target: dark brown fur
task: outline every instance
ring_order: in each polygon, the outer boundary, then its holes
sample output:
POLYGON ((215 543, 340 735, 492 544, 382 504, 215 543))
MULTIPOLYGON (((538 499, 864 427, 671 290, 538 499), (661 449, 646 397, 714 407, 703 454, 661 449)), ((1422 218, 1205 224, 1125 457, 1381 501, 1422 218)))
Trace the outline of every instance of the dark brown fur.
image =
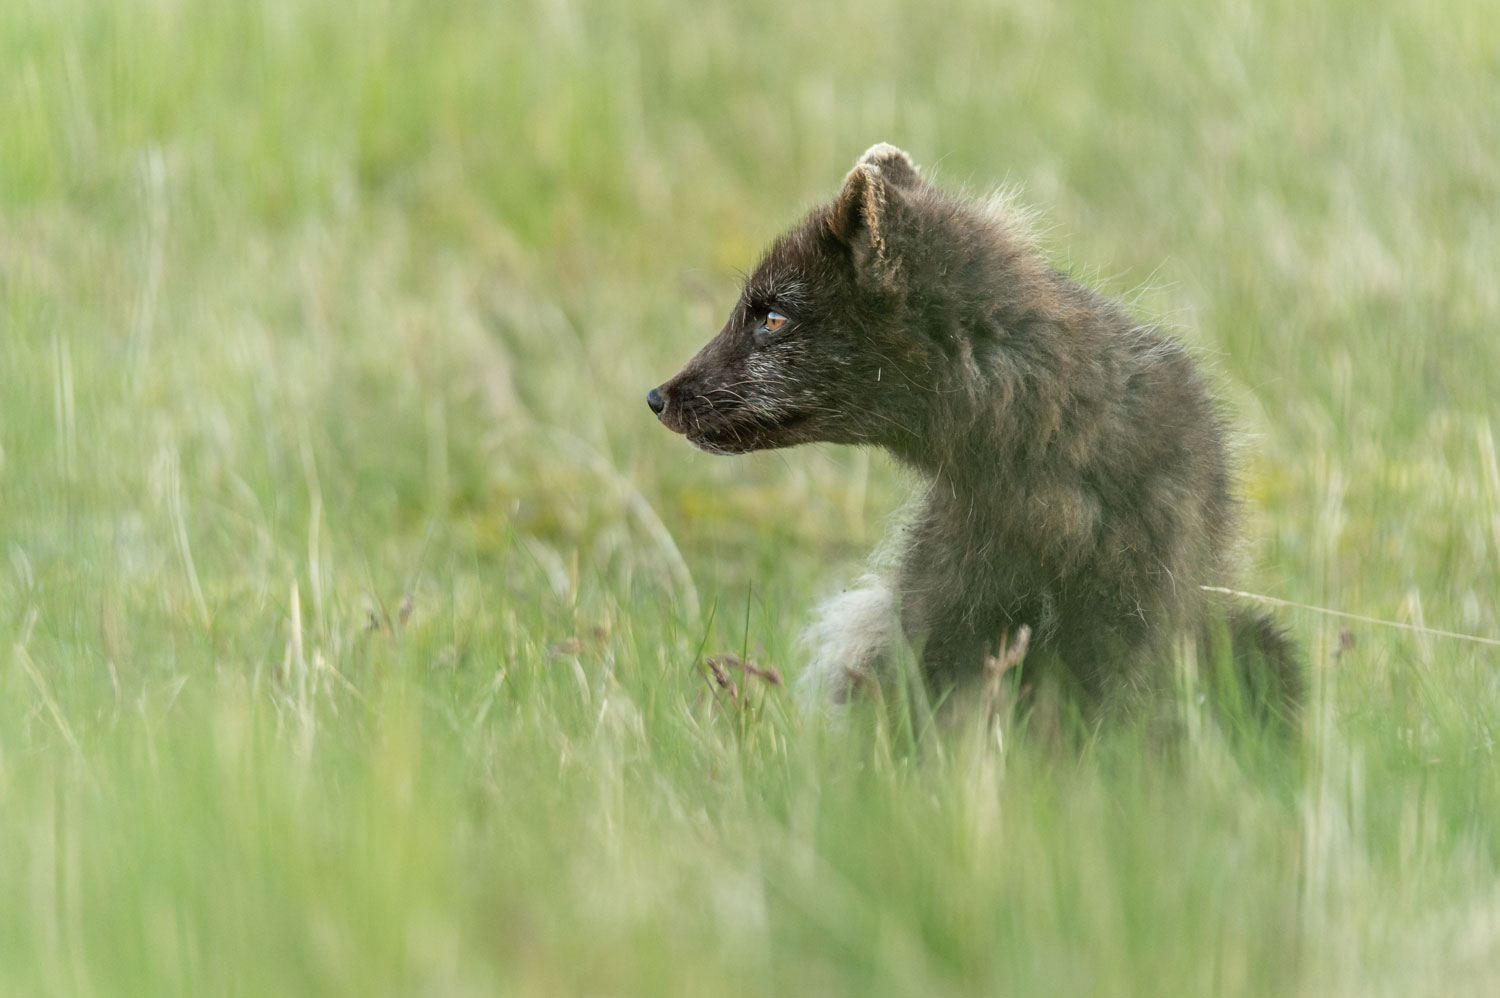
POLYGON ((1194 635, 1201 653, 1213 655, 1215 634, 1227 635, 1237 671, 1272 677, 1252 684, 1269 708, 1293 705, 1301 690, 1293 647, 1266 617, 1217 604, 1199 587, 1227 581, 1235 515, 1223 422, 1194 360, 1180 344, 1044 263, 1013 213, 944 192, 924 180, 904 152, 883 144, 868 151, 851 172, 839 197, 778 239, 755 270, 724 329, 650 399, 663 423, 706 450, 728 454, 819 441, 882 446, 924 475, 929 485, 906 538, 894 585, 906 638, 920 647, 925 676, 934 692, 962 685, 979 674, 985 654, 1024 624, 1033 630, 1027 673, 1054 677, 1098 704, 1122 689, 1159 687, 1178 636, 1194 635), (789 320, 773 334, 762 326, 771 311, 789 320))

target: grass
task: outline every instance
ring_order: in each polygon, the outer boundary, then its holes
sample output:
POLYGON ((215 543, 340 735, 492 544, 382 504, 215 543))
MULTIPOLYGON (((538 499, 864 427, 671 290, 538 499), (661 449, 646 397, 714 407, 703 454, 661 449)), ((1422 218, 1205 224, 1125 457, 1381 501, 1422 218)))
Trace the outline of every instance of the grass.
POLYGON ((801 720, 781 690, 737 673, 738 702, 711 695, 700 654, 729 651, 797 672, 796 632, 813 599, 851 577, 908 485, 883 456, 817 448, 726 461, 697 454, 655 425, 641 398, 716 329, 757 249, 836 184, 861 149, 889 138, 957 186, 1018 183, 1047 216, 1055 259, 1177 330, 1212 366, 1244 429, 1249 587, 1301 602, 1500 637, 1500 493, 1492 380, 1500 365, 1500 14, 1484 3, 983 4, 496 4, 15 0, 0 8, 0 905, 0 992, 22 994, 1449 994, 1487 991, 1500 973, 1500 787, 1493 770, 1500 702, 1494 649, 1287 612, 1316 672, 1306 743, 1295 759, 1246 751, 1182 702, 1189 734, 1170 752, 1125 726, 1067 750, 1036 737, 922 736, 867 715, 841 733, 801 720))

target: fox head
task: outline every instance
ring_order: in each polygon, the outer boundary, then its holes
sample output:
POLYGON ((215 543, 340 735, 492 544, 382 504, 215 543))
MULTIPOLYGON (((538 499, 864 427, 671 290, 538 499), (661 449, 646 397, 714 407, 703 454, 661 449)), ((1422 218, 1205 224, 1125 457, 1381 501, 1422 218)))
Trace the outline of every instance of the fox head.
POLYGON ((648 394, 648 403, 663 424, 710 453, 732 454, 812 442, 895 444, 900 436, 913 433, 909 412, 932 370, 934 343, 911 332, 912 272, 924 266, 919 240, 935 194, 904 151, 883 143, 870 148, 853 167, 834 203, 820 207, 774 243, 748 280, 724 327, 676 376, 648 394))

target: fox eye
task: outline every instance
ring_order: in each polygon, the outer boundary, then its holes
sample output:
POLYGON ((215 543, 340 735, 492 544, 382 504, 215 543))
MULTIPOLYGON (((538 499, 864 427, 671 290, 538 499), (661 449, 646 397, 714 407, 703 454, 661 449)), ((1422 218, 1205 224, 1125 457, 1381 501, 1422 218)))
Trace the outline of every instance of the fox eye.
POLYGON ((768 311, 754 331, 754 339, 757 346, 763 347, 769 344, 777 332, 787 325, 789 321, 787 317, 774 311, 768 311))

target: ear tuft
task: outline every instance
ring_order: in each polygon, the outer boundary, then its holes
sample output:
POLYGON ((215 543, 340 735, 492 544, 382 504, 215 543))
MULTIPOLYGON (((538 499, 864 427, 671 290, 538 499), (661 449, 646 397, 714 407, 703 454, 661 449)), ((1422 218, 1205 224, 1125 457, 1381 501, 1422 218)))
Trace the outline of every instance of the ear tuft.
POLYGON ((881 142, 871 146, 862 156, 856 166, 872 167, 880 172, 885 179, 895 186, 910 187, 920 182, 920 173, 910 156, 904 151, 889 143, 881 142))

